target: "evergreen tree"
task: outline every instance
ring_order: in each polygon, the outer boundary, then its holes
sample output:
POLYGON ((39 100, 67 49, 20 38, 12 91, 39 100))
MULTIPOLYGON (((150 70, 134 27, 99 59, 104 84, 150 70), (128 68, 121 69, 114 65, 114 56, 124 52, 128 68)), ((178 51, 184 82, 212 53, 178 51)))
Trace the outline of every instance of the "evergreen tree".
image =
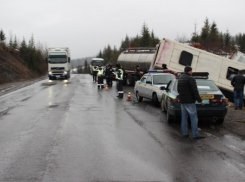
POLYGON ((17 39, 15 34, 15 38, 13 44, 13 48, 16 49, 18 48, 18 44, 17 39))
POLYGON ((126 35, 125 40, 124 39, 121 43, 121 49, 125 49, 124 50, 129 48, 130 44, 130 41, 128 35, 126 35))
POLYGON ((99 53, 96 57, 98 58, 102 58, 103 56, 101 51, 101 49, 99 53))
POLYGON ((152 29, 150 40, 151 40, 150 43, 150 47, 156 47, 157 43, 158 45, 160 41, 157 37, 156 38, 154 33, 152 29))
POLYGON ((219 34, 216 23, 214 22, 213 22, 210 28, 210 32, 208 38, 209 45, 208 46, 210 51, 214 53, 217 52, 218 52, 219 49, 218 48, 220 47, 219 34))
POLYGON ((229 47, 231 42, 231 37, 228 29, 224 35, 224 45, 227 47, 229 47))
POLYGON ((148 47, 150 44, 150 34, 148 28, 144 22, 141 32, 141 36, 140 45, 142 47, 148 47))
POLYGON ((201 31, 200 38, 201 45, 205 48, 203 49, 207 49, 208 43, 209 43, 208 40, 209 35, 210 31, 210 26, 208 18, 206 18, 204 22, 204 25, 201 31))
POLYGON ((13 47, 13 44, 12 37, 11 35, 9 42, 9 47, 13 47))
POLYGON ((35 44, 33 35, 32 33, 31 39, 29 41, 28 48, 33 49, 35 49, 35 44))
POLYGON ((4 40, 5 42, 6 37, 2 29, 0 31, 0 43, 4 44, 4 40))
POLYGON ((130 41, 130 47, 140 47, 140 42, 141 40, 139 36, 137 34, 135 38, 131 38, 130 41))

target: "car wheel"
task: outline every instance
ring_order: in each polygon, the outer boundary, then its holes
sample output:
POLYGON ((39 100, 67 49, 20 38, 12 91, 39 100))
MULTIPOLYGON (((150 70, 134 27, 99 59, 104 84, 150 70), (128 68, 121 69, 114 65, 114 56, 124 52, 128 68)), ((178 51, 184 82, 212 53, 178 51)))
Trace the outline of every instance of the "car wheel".
POLYGON ((219 119, 215 122, 218 124, 223 124, 224 120, 224 118, 220 118, 222 119, 219 119))
POLYGON ((138 102, 142 102, 143 99, 144 98, 140 96, 138 90, 136 93, 136 97, 138 102))
POLYGON ((161 110, 162 112, 166 112, 166 109, 164 105, 163 99, 162 98, 161 105, 161 110))
POLYGON ((152 100, 154 105, 157 106, 159 106, 159 102, 156 94, 154 92, 152 100))

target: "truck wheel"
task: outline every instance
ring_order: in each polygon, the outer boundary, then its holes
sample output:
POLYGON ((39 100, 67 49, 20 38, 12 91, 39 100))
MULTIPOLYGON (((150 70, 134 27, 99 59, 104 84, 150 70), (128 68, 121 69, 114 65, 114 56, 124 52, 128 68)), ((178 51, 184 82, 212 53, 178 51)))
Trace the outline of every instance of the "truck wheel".
POLYGON ((138 102, 142 102, 143 98, 144 97, 139 96, 138 90, 136 93, 136 97, 138 102))
POLYGON ((128 74, 127 77, 126 84, 129 86, 133 86, 134 84, 134 79, 132 75, 128 74))
POLYGON ((159 106, 159 103, 156 93, 154 93, 153 96, 152 100, 154 105, 157 107, 159 106))
POLYGON ((161 105, 161 110, 162 112, 166 112, 166 109, 164 105, 163 99, 162 98, 161 105))

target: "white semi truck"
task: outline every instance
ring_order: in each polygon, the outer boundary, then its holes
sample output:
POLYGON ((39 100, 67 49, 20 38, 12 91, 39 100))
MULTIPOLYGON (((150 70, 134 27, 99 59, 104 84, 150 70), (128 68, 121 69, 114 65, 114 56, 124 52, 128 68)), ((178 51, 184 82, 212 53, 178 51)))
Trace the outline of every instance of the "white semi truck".
POLYGON ((47 52, 48 72, 48 76, 50 80, 61 78, 65 79, 69 79, 70 77, 71 66, 70 63, 70 51, 68 47, 51 47, 53 48, 48 48, 47 52))

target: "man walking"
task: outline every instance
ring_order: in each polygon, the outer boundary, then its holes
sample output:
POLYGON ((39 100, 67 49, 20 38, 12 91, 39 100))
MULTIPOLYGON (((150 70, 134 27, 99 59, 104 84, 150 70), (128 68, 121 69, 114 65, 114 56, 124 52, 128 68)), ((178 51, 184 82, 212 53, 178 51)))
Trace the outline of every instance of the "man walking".
POLYGON ((195 102, 197 101, 204 105, 204 103, 201 98, 199 94, 195 79, 191 76, 192 74, 192 69, 190 66, 186 66, 184 70, 184 74, 180 76, 177 87, 179 95, 178 97, 180 101, 181 105, 181 131, 183 136, 187 137, 189 136, 188 127, 188 115, 189 117, 191 122, 192 134, 192 138, 195 139, 201 139, 206 137, 200 135, 198 129, 198 120, 196 107, 195 102))
POLYGON ((231 84, 234 88, 233 94, 235 107, 236 111, 239 108, 241 111, 243 107, 243 98, 244 92, 245 76, 244 78, 243 73, 240 69, 238 72, 238 75, 234 76, 231 82, 231 84), (239 101, 239 105, 238 103, 239 101))

